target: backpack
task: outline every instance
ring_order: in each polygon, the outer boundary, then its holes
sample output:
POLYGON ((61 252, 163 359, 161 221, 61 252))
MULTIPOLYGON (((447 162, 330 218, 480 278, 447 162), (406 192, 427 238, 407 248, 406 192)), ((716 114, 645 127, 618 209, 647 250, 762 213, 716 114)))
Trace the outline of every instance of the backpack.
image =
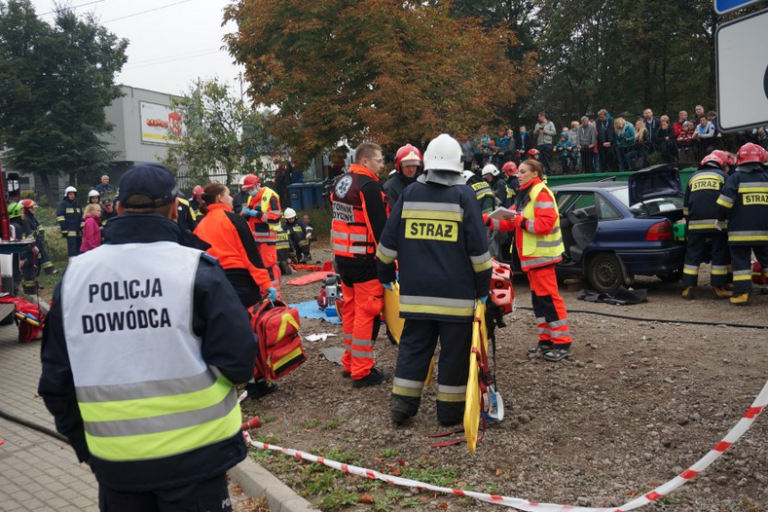
POLYGON ((263 378, 273 381, 289 373, 299 367, 307 358, 299 333, 300 325, 299 313, 295 308, 289 308, 284 302, 265 300, 253 307, 251 319, 252 330, 257 334, 259 348, 256 360, 254 375, 256 379, 263 378))

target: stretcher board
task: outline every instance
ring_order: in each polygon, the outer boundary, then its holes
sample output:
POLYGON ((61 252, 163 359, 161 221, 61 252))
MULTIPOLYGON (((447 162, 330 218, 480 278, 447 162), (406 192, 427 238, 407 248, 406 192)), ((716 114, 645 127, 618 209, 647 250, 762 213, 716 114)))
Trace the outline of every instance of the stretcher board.
POLYGON ((318 271, 291 279, 286 284, 296 286, 301 286, 310 284, 321 281, 328 275, 328 272, 322 271, 318 271))
MULTIPOLYGON (((400 301, 400 290, 398 281, 391 284, 392 290, 384 288, 384 317, 388 332, 392 339, 399 345, 402 334, 404 325, 404 319, 400 317, 399 311, 400 301)), ((435 364, 434 359, 431 359, 427 377, 426 377, 424 385, 427 386, 430 384, 434 374, 434 368, 435 364)))
POLYGON ((479 384, 480 370, 480 355, 483 347, 487 352, 487 334, 485 328, 485 305, 478 301, 475 308, 475 316, 473 324, 471 349, 469 361, 469 374, 465 399, 464 427, 467 445, 470 453, 474 454, 476 449, 482 409, 482 398, 479 384))

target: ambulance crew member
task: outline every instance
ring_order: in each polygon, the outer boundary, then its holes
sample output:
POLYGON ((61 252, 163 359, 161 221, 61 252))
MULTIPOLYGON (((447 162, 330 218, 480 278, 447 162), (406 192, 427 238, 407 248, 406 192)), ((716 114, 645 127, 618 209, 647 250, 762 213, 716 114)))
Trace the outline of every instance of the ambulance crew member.
POLYGON ((38 392, 55 418, 57 430, 68 438, 81 462, 89 463, 99 483, 100 510, 112 512, 143 511, 230 510, 226 472, 246 457, 246 449, 240 429, 242 418, 233 385, 252 378, 256 347, 246 311, 232 305, 239 301, 218 263, 203 252, 180 245, 181 229, 174 221, 177 211, 176 183, 169 170, 155 163, 132 167, 120 180, 118 210, 120 217, 107 223, 107 243, 73 260, 55 291, 44 332, 41 355, 43 368, 38 392))
POLYGON ((271 285, 271 280, 264 266, 246 220, 232 212, 232 199, 228 187, 215 183, 207 185, 200 196, 200 207, 204 216, 195 231, 196 235, 211 246, 206 252, 217 259, 245 308, 249 308, 261 300, 263 294, 273 300, 277 300, 277 291, 271 285))
POLYGON ((82 228, 83 224, 82 211, 76 200, 77 188, 70 186, 65 189, 65 195, 58 207, 56 217, 60 227, 62 236, 67 239, 67 244, 68 256, 71 258, 78 255, 82 241, 82 228))
POLYGON ((538 160, 527 160, 520 165, 518 174, 520 185, 515 204, 518 215, 512 220, 494 220, 488 219, 486 223, 495 230, 508 231, 515 230, 515 244, 522 268, 527 274, 530 282, 533 308, 538 324, 538 345, 528 350, 529 357, 543 356, 547 361, 559 361, 573 355, 566 308, 558 290, 555 272, 555 265, 562 260, 564 249, 560 229, 559 214, 553 192, 543 183, 544 169, 538 160))
POLYGON ((277 267, 277 234, 281 220, 281 211, 279 197, 276 192, 267 187, 262 187, 260 178, 252 174, 244 176, 243 189, 249 193, 250 198, 246 206, 241 209, 241 214, 247 218, 263 262, 270 274, 273 287, 279 291, 280 285, 280 273, 277 267))
POLYGON ((507 177, 506 183, 507 187, 507 198, 503 205, 504 207, 509 208, 514 204, 515 197, 520 186, 517 176, 518 172, 517 165, 512 161, 507 161, 502 168, 507 177))
POLYGON ((438 421, 445 426, 459 423, 463 420, 475 303, 477 299, 486 300, 489 293, 492 264, 482 217, 474 192, 464 185, 461 144, 448 135, 442 134, 429 143, 424 160, 426 173, 404 192, 388 220, 377 251, 380 281, 387 286, 396 279, 395 259, 399 261, 400 293, 400 316, 406 320, 401 338, 391 400, 391 418, 398 426, 418 413, 424 382, 439 338, 441 345, 438 376, 437 412, 438 421))
POLYGON ((352 387, 361 387, 380 384, 390 379, 392 374, 374 368, 374 344, 380 325, 379 316, 383 308, 383 288, 378 279, 375 257, 376 248, 386 221, 385 197, 378 180, 384 161, 380 146, 372 143, 363 143, 357 148, 355 156, 356 163, 351 165, 348 172, 338 180, 331 195, 333 215, 331 235, 336 267, 341 277, 344 302, 342 317, 345 350, 342 360, 344 377, 352 377, 352 387))
POLYGON ((754 252, 755 256, 762 267, 764 275, 768 276, 768 174, 761 164, 768 158, 768 153, 761 147, 753 143, 747 143, 739 149, 737 165, 733 173, 728 179, 717 202, 721 207, 718 212, 718 229, 724 229, 727 221, 729 247, 733 271, 733 295, 729 301, 735 305, 745 305, 749 303, 752 286, 751 276, 752 272, 751 253, 754 252))
POLYGON ((682 294, 683 299, 690 300, 694 298, 694 290, 698 282, 699 267, 704 261, 707 253, 711 253, 711 275, 710 282, 718 298, 727 298, 732 296, 732 292, 726 288, 730 282, 730 257, 727 233, 716 229, 717 215, 719 208, 717 201, 728 178, 728 172, 736 158, 721 150, 716 150, 702 160, 699 170, 690 179, 685 193, 684 206, 684 213, 687 219, 687 244, 682 282, 684 286, 682 294))
POLYGON ((386 195, 388 211, 392 210, 406 187, 413 183, 423 167, 421 151, 410 143, 398 149, 395 160, 395 166, 396 174, 390 177, 385 183, 383 188, 386 195))
POLYGON ((292 249, 299 261, 308 263, 311 259, 307 229, 303 222, 298 220, 297 215, 295 210, 291 208, 286 208, 284 216, 286 223, 286 229, 289 233, 289 237, 292 249))

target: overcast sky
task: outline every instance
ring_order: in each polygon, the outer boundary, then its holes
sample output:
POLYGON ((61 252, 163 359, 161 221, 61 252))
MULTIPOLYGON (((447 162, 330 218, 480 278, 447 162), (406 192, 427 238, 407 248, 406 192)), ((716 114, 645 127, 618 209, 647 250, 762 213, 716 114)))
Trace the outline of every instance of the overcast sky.
MULTIPOLYGON (((136 87, 172 94, 187 92, 195 78, 211 78, 215 76, 231 84, 236 91, 240 90, 238 75, 242 68, 233 64, 230 55, 221 49, 224 35, 235 30, 235 25, 221 26, 224 8, 231 2, 227 0, 95 0, 70 0, 66 2, 50 0, 32 0, 39 16, 52 11, 56 3, 68 7, 75 7, 78 14, 93 12, 103 25, 119 37, 130 40, 127 51, 128 59, 116 82, 136 87)), ((42 18, 51 22, 54 16, 48 13, 42 18)))

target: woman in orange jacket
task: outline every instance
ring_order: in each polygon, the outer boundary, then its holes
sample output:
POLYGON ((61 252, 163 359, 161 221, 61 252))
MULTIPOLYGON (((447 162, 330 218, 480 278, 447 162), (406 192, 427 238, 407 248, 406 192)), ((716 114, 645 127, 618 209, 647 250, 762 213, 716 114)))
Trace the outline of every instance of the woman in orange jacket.
POLYGON ((544 176, 544 168, 538 160, 527 160, 520 165, 518 177, 520 186, 515 202, 516 215, 505 220, 486 219, 486 225, 496 231, 515 231, 515 244, 522 269, 528 276, 530 283, 533 309, 538 323, 538 345, 528 350, 529 357, 541 356, 548 361, 559 361, 573 355, 566 308, 558 290, 555 271, 555 265, 562 260, 564 249, 560 229, 559 214, 554 195, 542 180, 544 176))
POLYGON ((277 291, 272 286, 269 275, 263 264, 252 234, 245 219, 233 212, 232 208, 233 200, 227 187, 220 184, 213 183, 206 186, 202 195, 201 210, 205 215, 195 230, 195 234, 212 246, 206 252, 218 260, 239 297, 243 305, 247 308, 256 304, 264 294, 272 300, 277 300, 277 291))

